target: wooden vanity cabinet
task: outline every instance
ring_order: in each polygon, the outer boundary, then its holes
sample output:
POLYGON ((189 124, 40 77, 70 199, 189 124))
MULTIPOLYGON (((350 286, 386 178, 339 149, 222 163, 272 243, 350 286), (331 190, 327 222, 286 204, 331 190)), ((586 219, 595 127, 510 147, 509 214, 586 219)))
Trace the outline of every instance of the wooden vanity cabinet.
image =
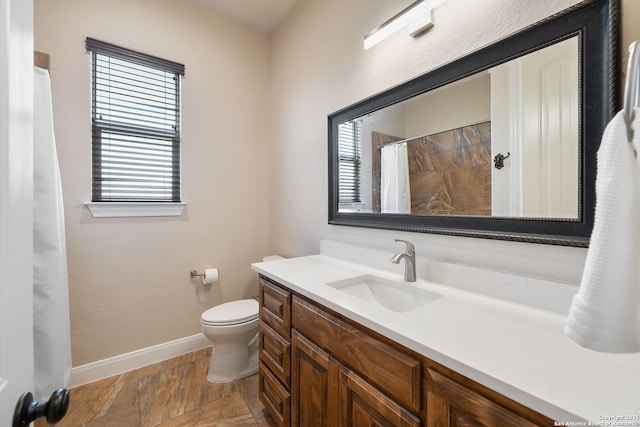
POLYGON ((461 426, 513 427, 554 426, 554 421, 394 342, 261 276, 260 281, 260 398, 279 426, 345 426, 365 426, 438 427, 461 426))

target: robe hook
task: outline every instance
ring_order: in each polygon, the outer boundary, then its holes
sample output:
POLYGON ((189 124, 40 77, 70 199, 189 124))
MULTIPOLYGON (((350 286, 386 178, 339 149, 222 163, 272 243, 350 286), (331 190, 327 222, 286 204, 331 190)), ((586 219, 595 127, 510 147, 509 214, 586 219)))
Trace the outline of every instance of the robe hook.
POLYGON ((506 156, 505 156, 500 153, 497 154, 494 158, 494 164, 496 169, 502 169, 504 166, 504 160, 510 157, 510 152, 508 152, 506 156))

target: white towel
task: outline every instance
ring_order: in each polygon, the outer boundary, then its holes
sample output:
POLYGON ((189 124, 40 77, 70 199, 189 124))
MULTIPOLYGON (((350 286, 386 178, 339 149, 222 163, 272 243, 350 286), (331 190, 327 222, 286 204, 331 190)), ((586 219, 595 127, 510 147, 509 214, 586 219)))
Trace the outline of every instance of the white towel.
POLYGON ((633 147, 628 141, 623 112, 618 113, 606 127, 597 156, 596 203, 594 226, 580 288, 573 300, 566 323, 565 334, 584 347, 603 352, 624 353, 640 351, 639 322, 640 302, 640 168, 632 150, 640 148, 640 109, 635 111, 633 147))
POLYGON ((64 215, 61 182, 54 134, 50 80, 48 71, 35 67, 34 72, 34 276, 34 374, 35 386, 34 393, 36 400, 47 400, 53 391, 67 385, 71 372, 71 360, 68 285, 64 215))
POLYGON ((381 212, 386 213, 411 213, 411 208, 408 157, 407 143, 400 144, 389 144, 382 147, 381 152, 381 212))

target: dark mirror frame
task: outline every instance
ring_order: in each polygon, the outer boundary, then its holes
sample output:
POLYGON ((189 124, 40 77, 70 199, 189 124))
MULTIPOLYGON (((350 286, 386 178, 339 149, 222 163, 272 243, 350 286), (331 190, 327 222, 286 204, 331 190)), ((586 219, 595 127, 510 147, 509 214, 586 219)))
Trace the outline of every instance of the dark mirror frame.
POLYGON ((522 30, 517 33, 408 81, 365 99, 328 116, 329 196, 329 224, 507 240, 570 246, 587 247, 593 226, 595 201, 596 155, 604 129, 618 109, 619 80, 618 76, 619 0, 587 0, 522 30), (580 172, 579 216, 578 220, 463 216, 338 212, 338 161, 337 156, 338 124, 356 118, 416 96, 578 34, 580 51, 579 68, 581 72, 579 125, 580 143, 580 172))

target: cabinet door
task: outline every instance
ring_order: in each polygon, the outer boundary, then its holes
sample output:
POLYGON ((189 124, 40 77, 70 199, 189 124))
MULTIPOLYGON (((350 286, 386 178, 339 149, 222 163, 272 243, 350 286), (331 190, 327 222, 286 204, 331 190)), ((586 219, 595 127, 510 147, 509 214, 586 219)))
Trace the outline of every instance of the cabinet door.
POLYGON ((291 414, 292 426, 319 427, 330 427, 337 426, 339 390, 338 382, 340 365, 335 359, 307 339, 295 330, 292 330, 292 339, 291 375, 292 379, 292 405, 291 414))
POLYGON ((341 426, 366 427, 382 426, 387 427, 417 427, 421 425, 421 421, 411 413, 353 372, 343 369, 340 376, 340 389, 341 405, 340 416, 341 426))
POLYGON ((533 423, 480 394, 451 379, 432 369, 427 369, 427 427, 533 427, 543 425, 554 425, 546 423, 540 424, 533 423))

